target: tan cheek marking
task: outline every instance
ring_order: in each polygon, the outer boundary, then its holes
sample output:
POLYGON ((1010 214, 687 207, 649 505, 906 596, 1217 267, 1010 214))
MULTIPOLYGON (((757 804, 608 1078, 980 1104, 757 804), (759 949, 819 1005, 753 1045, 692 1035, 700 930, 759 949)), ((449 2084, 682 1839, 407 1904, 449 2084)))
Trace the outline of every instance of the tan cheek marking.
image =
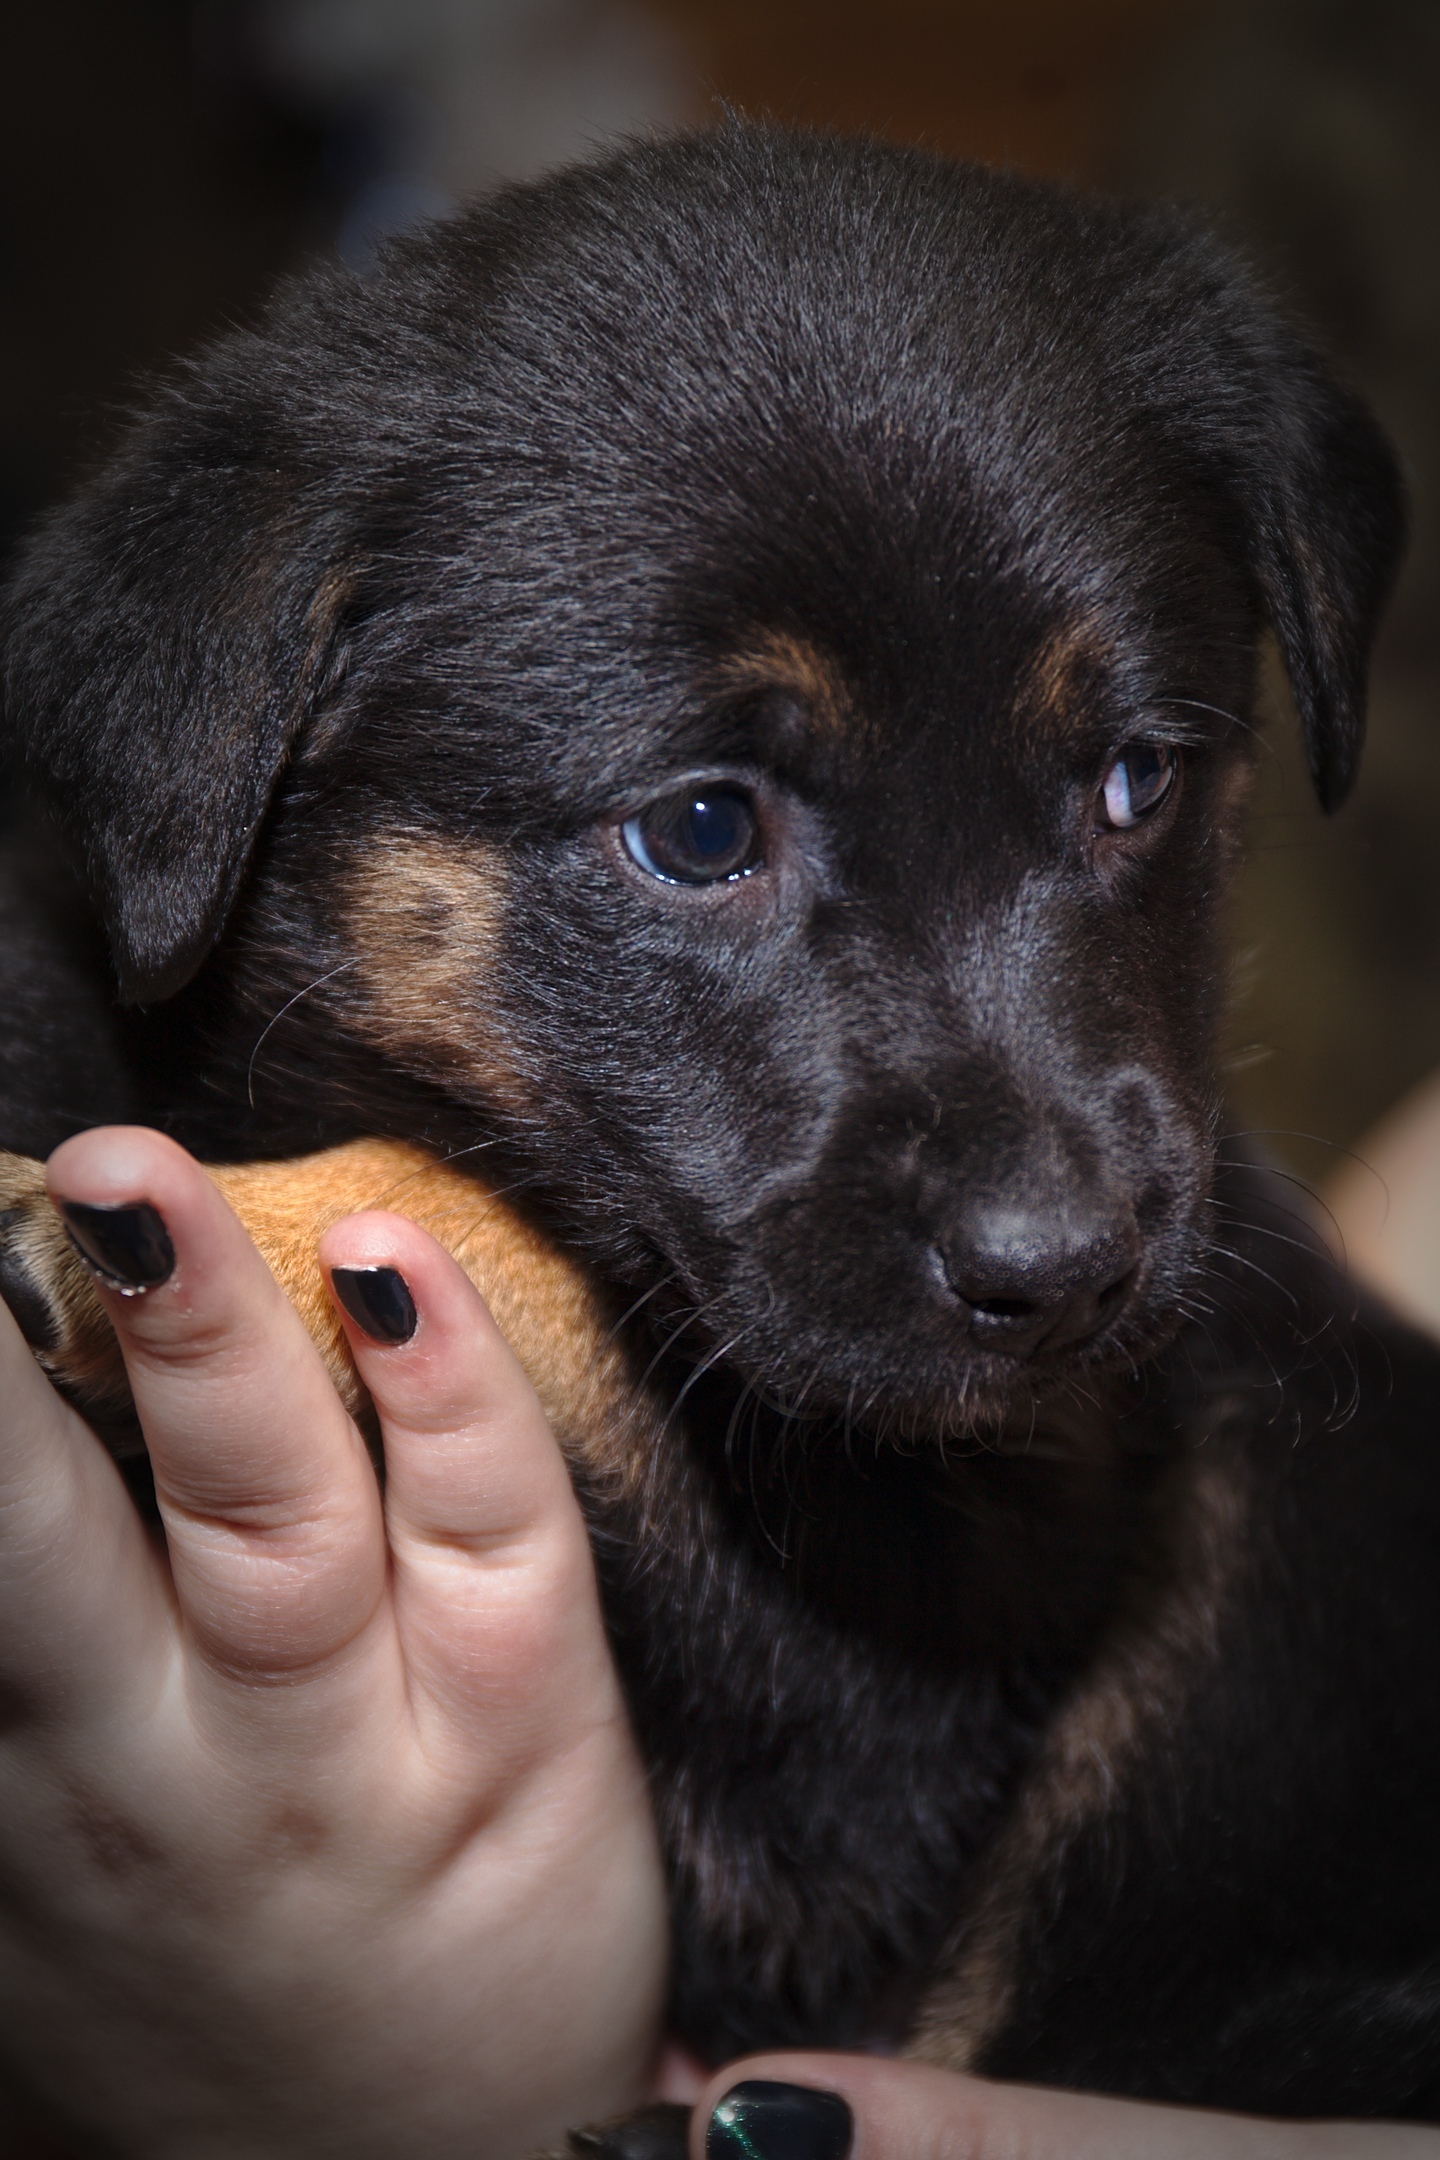
POLYGON ((365 1139, 302 1160, 214 1169, 208 1172, 247 1228, 314 1338, 349 1408, 360 1406, 360 1388, 316 1255, 322 1230, 345 1215, 373 1208, 391 1210, 421 1225, 452 1252, 480 1291, 528 1374, 565 1453, 604 1490, 630 1496, 644 1489, 663 1417, 662 1405, 637 1391, 584 1271, 557 1250, 501 1198, 461 1171, 401 1143, 365 1139))
MULTIPOLYGON (((1182 1464, 1173 1495, 1169 1561, 1163 1584, 1140 1591, 1091 1673, 1056 1720, 989 1864, 984 1888, 955 1945, 949 1972, 925 2000, 907 2055, 952 2070, 973 2069, 1010 2015, 1022 1978, 1020 1967, 1035 1899, 1074 1841, 1104 1819, 1119 1793, 1183 1715, 1185 1696, 1216 1656, 1220 1620, 1242 1553, 1248 1499, 1235 1466, 1195 1455, 1182 1464)), ((1216 1435, 1228 1412, 1220 1404, 1212 1428, 1216 1435)))
POLYGON ((395 834, 378 836, 347 878, 343 922, 357 960, 350 980, 359 995, 351 1024, 419 1075, 512 1103, 530 1101, 533 1095, 506 1054, 488 997, 499 955, 505 906, 506 872, 499 851, 476 843, 445 843, 431 836, 395 834))

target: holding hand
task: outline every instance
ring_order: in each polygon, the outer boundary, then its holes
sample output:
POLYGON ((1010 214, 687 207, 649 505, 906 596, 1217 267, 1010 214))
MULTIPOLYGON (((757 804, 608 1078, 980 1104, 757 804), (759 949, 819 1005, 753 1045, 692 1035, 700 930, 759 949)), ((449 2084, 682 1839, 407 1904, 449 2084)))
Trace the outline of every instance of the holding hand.
POLYGON ((8 1315, 0 1310, 0 1635, 5 1655, 0 1754, 0 2044, 7 2078, 58 2133, 146 2155, 521 2155, 570 2126, 643 2099, 658 2042, 667 1953, 663 1889, 646 1788, 603 1635, 585 1530, 562 1461, 527 1381, 461 1269, 421 1230, 391 1214, 349 1217, 320 1248, 384 1432, 385 1494, 302 1326, 213 1184, 177 1146, 147 1130, 111 1129, 80 1135, 51 1159, 50 1188, 101 1279, 154 1466, 164 1545, 141 1525, 109 1456, 47 1385, 8 1315))

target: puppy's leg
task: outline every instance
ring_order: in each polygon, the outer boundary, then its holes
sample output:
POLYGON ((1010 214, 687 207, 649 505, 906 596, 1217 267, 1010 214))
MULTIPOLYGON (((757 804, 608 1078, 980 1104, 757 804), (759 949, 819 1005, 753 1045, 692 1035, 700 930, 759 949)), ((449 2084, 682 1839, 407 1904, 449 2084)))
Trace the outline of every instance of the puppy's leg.
MULTIPOLYGON (((73 1247, 46 1190, 44 1165, 26 1157, 0 1155, 0 1290, 41 1364, 56 1386, 102 1430, 119 1453, 135 1452, 141 1444, 120 1349, 88 1271, 73 1247)), ((212 1172, 301 1313, 351 1413, 361 1409, 359 1385, 314 1257, 319 1232, 352 1208, 376 1204, 374 1194, 411 1167, 410 1162, 376 1164, 367 1152, 354 1164, 347 1148, 294 1164, 264 1164, 212 1172)))
MULTIPOLYGON (((363 1419, 368 1409, 316 1256, 320 1233, 343 1216, 371 1208, 392 1210, 420 1224, 450 1250, 475 1282, 529 1374, 558 1438, 573 1461, 606 1487, 634 1488, 643 1464, 648 1421, 585 1274, 493 1192, 463 1172, 405 1144, 365 1139, 299 1160, 224 1167, 209 1171, 306 1323, 349 1410, 363 1419)), ((46 1372, 123 1454, 141 1446, 119 1349, 92 1283, 47 1195, 41 1163, 0 1153, 0 1289, 46 1372)))

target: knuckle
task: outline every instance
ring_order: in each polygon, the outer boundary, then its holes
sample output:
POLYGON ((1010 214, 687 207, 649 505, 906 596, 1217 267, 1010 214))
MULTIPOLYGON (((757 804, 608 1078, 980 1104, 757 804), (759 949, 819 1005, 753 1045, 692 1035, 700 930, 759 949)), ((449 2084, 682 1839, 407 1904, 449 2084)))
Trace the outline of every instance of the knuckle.
POLYGON ((121 1322, 130 1352, 146 1366, 155 1369, 193 1369, 213 1365, 220 1369, 220 1377, 231 1378, 247 1364, 259 1365, 262 1346, 255 1343, 230 1312, 173 1303, 152 1302, 149 1298, 126 1308, 121 1322))

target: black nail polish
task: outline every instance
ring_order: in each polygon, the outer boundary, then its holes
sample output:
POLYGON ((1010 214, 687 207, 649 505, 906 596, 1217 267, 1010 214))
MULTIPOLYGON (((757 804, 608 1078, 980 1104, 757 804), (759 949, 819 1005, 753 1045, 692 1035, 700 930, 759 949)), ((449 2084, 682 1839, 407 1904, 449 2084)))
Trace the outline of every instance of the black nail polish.
POLYGON ((706 2160, 846 2160, 853 2140, 853 2117, 847 2104, 838 2094, 779 2082, 755 2080, 740 2083, 724 2096, 711 2115, 706 2138, 706 2160))
POLYGON ((374 1341, 395 1346, 411 1339, 418 1324, 417 1311, 407 1285, 399 1270, 386 1266, 358 1268, 334 1268, 331 1273, 335 1291, 346 1312, 374 1341))
POLYGON ((176 1254, 161 1215, 145 1201, 129 1205, 103 1206, 59 1200, 57 1204, 73 1247, 105 1286, 124 1296, 137 1296, 164 1283, 174 1270, 176 1254))

